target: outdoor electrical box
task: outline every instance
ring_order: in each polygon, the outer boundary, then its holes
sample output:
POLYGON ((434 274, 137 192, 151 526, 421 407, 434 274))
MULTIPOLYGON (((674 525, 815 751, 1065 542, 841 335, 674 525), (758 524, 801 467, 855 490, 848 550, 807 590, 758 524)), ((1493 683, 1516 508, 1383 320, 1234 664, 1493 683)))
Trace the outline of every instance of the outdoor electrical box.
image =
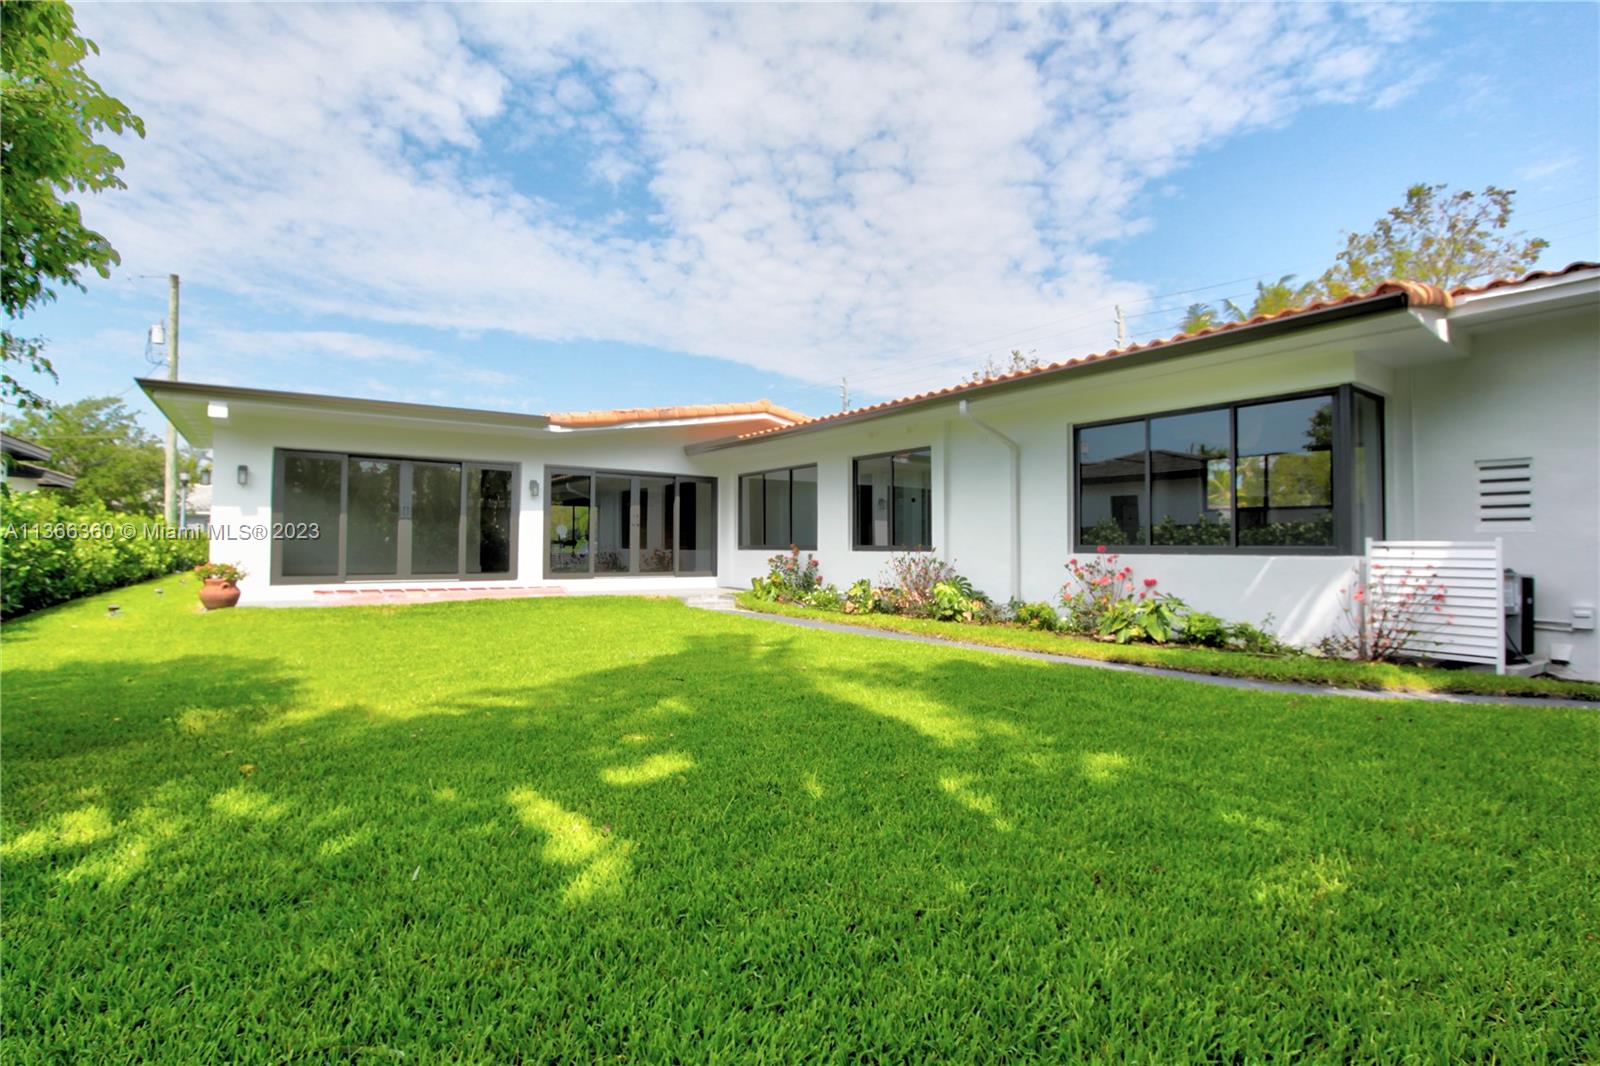
POLYGON ((1519 573, 1509 568, 1504 571, 1504 608, 1506 616, 1506 663, 1520 663, 1530 661, 1534 646, 1535 585, 1533 577, 1519 573))

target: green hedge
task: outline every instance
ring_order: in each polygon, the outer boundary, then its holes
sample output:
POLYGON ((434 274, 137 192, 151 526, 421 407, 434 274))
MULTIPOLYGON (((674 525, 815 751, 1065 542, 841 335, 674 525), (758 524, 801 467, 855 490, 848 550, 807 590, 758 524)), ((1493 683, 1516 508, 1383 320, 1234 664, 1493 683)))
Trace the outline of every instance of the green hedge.
POLYGON ((0 615, 11 617, 62 602, 189 568, 207 559, 208 545, 204 538, 184 539, 159 535, 165 527, 162 519, 115 513, 97 504, 70 505, 59 501, 48 490, 25 493, 6 493, 0 503, 0 615))

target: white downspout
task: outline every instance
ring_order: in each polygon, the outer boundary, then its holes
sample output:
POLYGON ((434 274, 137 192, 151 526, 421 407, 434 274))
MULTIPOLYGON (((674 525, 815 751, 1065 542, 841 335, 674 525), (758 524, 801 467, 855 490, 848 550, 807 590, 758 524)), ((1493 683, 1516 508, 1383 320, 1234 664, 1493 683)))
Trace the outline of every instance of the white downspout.
POLYGON ((966 399, 961 399, 957 407, 961 415, 1005 444, 1011 454, 1011 580, 1010 599, 1022 600, 1021 567, 1021 492, 1020 447, 1015 441, 973 414, 966 399))

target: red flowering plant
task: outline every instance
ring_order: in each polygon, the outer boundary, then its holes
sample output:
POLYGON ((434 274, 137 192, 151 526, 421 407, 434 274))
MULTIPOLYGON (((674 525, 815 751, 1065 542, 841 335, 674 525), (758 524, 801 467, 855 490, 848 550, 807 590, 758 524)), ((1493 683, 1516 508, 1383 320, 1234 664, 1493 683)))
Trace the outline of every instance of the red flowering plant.
POLYGON ((1391 661, 1403 658, 1421 658, 1440 645, 1439 633, 1455 620, 1447 612, 1448 587, 1436 578, 1431 568, 1399 568, 1371 562, 1364 582, 1359 571, 1349 584, 1338 589, 1346 630, 1328 635, 1318 644, 1323 653, 1330 656, 1371 661, 1391 661))
POLYGON ((1132 565, 1120 564, 1120 556, 1101 545, 1089 560, 1069 559, 1066 566, 1073 579, 1062 587, 1060 598, 1064 608, 1063 627, 1073 632, 1115 640, 1119 643, 1142 641, 1166 642, 1179 630, 1186 607, 1180 598, 1157 590, 1158 581, 1154 578, 1136 579, 1132 565))

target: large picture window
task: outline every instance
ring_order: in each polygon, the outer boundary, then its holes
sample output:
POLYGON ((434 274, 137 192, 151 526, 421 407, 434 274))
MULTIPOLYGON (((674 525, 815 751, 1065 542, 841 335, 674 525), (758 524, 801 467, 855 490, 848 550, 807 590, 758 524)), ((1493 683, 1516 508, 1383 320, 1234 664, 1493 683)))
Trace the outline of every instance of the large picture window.
POLYGON ((745 549, 787 549, 791 546, 814 551, 817 546, 817 466, 810 465, 743 475, 739 479, 739 546, 745 549))
POLYGON ((924 550, 932 548, 932 466, 930 449, 922 448, 881 455, 858 458, 853 462, 853 544, 858 549, 924 550))
POLYGON ((1084 551, 1102 544, 1124 550, 1145 551, 1357 554, 1367 537, 1383 536, 1382 406, 1379 398, 1350 386, 1324 392, 1150 416, 1079 428, 1076 433, 1076 547, 1084 551))
POLYGON ((276 453, 273 486, 273 525, 282 536, 273 541, 272 580, 276 583, 334 582, 387 579, 454 579, 514 576, 516 465, 449 460, 399 458, 282 450, 276 453))

